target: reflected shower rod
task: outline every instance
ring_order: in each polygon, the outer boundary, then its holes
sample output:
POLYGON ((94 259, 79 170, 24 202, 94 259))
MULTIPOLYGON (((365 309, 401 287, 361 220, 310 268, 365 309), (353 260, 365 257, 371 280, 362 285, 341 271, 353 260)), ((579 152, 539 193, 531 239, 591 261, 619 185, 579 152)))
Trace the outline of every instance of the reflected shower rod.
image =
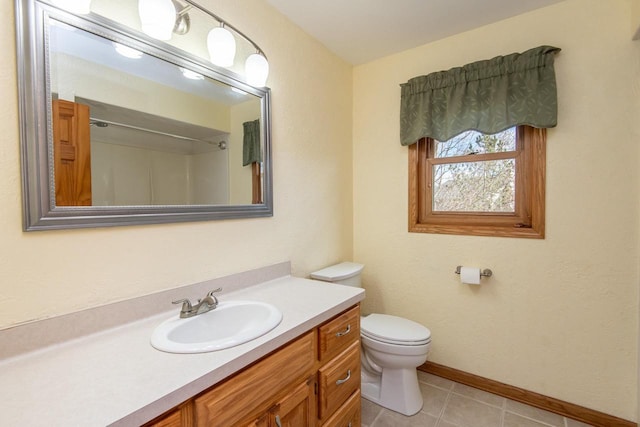
POLYGON ((165 136, 188 141, 200 142, 205 143, 211 145, 217 145, 223 151, 226 147, 226 143, 223 141, 217 143, 200 139, 194 138, 168 133, 146 128, 116 122, 92 117, 90 119, 90 125, 94 125, 98 127, 107 127, 107 125, 111 125, 119 127, 122 127, 134 130, 146 132, 158 135, 165 136))

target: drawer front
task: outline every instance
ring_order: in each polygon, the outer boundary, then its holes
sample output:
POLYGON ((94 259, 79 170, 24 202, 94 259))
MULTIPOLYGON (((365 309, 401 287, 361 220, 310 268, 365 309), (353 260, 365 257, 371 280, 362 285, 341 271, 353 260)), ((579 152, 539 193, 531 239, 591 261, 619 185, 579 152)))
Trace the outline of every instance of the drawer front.
POLYGON ((328 361, 341 352, 354 342, 360 339, 360 312, 359 305, 350 309, 323 325, 319 329, 319 349, 320 353, 319 357, 321 362, 328 361))
POLYGON ((334 413, 354 392, 360 388, 360 345, 359 341, 355 341, 346 350, 324 366, 319 371, 319 380, 320 386, 319 401, 319 415, 321 419, 325 419, 334 413))
POLYGON ((275 393, 279 392, 292 383, 312 374, 315 368, 316 340, 315 331, 312 331, 239 373, 195 399, 197 426, 229 426, 253 414, 257 415, 260 410, 267 410, 275 393))
POLYGON ((322 424, 322 427, 359 427, 361 424, 361 397, 360 390, 356 390, 342 407, 339 408, 326 422, 322 424))

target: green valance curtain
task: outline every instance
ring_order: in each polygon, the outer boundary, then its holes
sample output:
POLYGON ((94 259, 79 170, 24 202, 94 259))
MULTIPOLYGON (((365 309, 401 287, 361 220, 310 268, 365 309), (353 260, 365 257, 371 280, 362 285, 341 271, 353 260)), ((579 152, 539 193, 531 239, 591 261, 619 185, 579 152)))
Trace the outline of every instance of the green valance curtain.
POLYGON ((254 162, 261 162, 260 128, 260 123, 258 118, 256 120, 243 123, 243 129, 244 133, 243 140, 243 167, 254 162))
POLYGON ((491 135, 516 125, 528 125, 540 128, 556 127, 557 121, 557 99, 554 66, 554 55, 561 49, 550 46, 541 46, 523 52, 472 63, 464 66, 413 78, 401 86, 400 137, 402 145, 410 145, 427 136, 443 142, 467 130, 476 130, 491 135))

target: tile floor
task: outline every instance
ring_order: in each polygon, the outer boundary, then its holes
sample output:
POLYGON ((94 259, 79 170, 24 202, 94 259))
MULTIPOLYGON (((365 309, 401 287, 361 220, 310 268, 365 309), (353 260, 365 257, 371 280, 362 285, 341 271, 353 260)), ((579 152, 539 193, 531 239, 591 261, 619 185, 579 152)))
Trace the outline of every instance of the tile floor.
POLYGON ((423 372, 419 372, 420 385, 424 401, 422 411, 412 417, 407 417, 381 407, 362 398, 362 427, 585 427, 589 425, 546 411, 539 409, 499 396, 423 372))

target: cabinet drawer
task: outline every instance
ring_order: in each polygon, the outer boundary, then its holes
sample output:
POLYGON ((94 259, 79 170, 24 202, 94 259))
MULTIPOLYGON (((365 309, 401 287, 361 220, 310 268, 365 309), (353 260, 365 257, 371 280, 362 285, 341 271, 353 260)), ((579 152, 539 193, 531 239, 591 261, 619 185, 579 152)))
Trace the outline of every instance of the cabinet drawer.
POLYGON ((321 419, 326 418, 335 412, 347 399, 351 395, 360 388, 360 345, 359 341, 355 341, 342 353, 337 356, 319 370, 319 381, 320 385, 319 402, 319 415, 321 419))
POLYGON ((322 427, 359 427, 361 424, 361 395, 360 390, 356 390, 344 405, 337 410, 326 422, 322 424, 322 427))
POLYGON ((312 374, 315 368, 316 338, 315 331, 312 331, 239 373, 195 399, 195 406, 197 426, 229 426, 235 424, 243 418, 267 409, 272 404, 269 400, 277 391, 283 390, 292 383, 312 374))
POLYGON ((323 325, 319 329, 319 350, 320 352, 319 359, 324 362, 329 360, 341 352, 354 342, 360 339, 360 313, 359 306, 355 306, 323 325))

